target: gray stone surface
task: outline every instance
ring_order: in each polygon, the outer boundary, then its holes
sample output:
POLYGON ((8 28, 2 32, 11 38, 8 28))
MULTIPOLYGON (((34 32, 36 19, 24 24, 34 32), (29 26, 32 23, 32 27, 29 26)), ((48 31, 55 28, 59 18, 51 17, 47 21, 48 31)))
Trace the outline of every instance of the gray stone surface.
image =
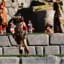
POLYGON ((19 64, 19 58, 17 57, 0 57, 0 64, 19 64))
POLYGON ((23 57, 21 58, 22 62, 21 64, 46 64, 46 57, 23 57))
POLYGON ((2 48, 0 48, 0 55, 2 55, 2 48))
POLYGON ((59 46, 45 46, 45 54, 51 55, 60 54, 59 46))
POLYGON ((61 46, 61 54, 64 54, 64 46, 61 46))
POLYGON ((61 60, 61 64, 64 64, 64 57, 62 57, 61 60))
POLYGON ((37 54, 39 55, 43 55, 43 46, 36 46, 37 54))
POLYGON ((45 34, 29 34, 28 37, 29 45, 48 45, 49 43, 49 36, 45 34))
POLYGON ((36 53, 35 46, 29 46, 30 54, 31 54, 35 55, 36 53))
POLYGON ((0 46, 10 46, 10 43, 8 39, 8 36, 0 36, 0 46))
POLYGON ((4 47, 4 54, 12 54, 10 55, 14 54, 17 55, 15 54, 19 54, 19 48, 17 47, 4 47))
POLYGON ((53 35, 52 33, 50 40, 50 44, 64 44, 64 33, 54 33, 53 35))
POLYGON ((16 41, 15 40, 12 35, 9 35, 9 39, 11 43, 12 46, 18 45, 16 41))
POLYGON ((12 18, 16 13, 15 8, 9 7, 8 9, 8 13, 12 18))
POLYGON ((60 58, 55 56, 48 56, 44 57, 23 57, 21 58, 22 62, 21 64, 60 64, 60 58))
POLYGON ((53 56, 51 55, 47 57, 46 63, 49 64, 60 64, 60 60, 61 61, 59 57, 53 56))

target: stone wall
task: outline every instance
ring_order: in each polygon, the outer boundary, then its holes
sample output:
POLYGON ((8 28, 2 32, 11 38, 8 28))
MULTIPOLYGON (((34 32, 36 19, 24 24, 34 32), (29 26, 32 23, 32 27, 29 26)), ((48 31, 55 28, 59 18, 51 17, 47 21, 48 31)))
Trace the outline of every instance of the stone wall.
MULTIPOLYGON (((64 55, 63 57, 57 56, 54 55, 60 55, 64 54, 64 34, 62 33, 57 33, 49 35, 47 34, 40 34, 36 33, 38 34, 28 34, 28 47, 29 45, 30 54, 28 54, 33 56, 19 56, 21 57, 17 56, 17 55, 21 54, 19 49, 19 47, 18 47, 16 42, 12 36, 13 35, 3 35, 5 36, 1 35, 0 38, 0 56, 1 54, 0 60, 0 64, 9 64, 7 63, 14 64, 37 64, 35 63, 40 64, 64 64, 64 55), (11 58, 10 56, 11 54, 11 58), (5 56, 6 55, 8 56, 5 56)), ((22 54, 26 54, 26 53, 25 49, 24 52, 22 54)))
MULTIPOLYGON (((58 55, 63 54, 64 54, 64 34, 62 33, 56 33, 51 35, 43 34, 28 34, 28 45, 30 50, 30 54, 34 55, 38 55, 36 54, 41 55, 51 55, 60 54, 58 55)), ((1 55, 4 54, 20 54, 19 49, 18 45, 17 47, 18 44, 17 43, 12 36, 13 35, 3 35, 5 36, 1 35, 0 38, 0 53, 1 55), (12 50, 12 53, 11 52, 12 50)), ((24 52, 23 54, 25 54, 24 52)), ((24 51, 25 51, 25 50, 24 49, 24 51)))

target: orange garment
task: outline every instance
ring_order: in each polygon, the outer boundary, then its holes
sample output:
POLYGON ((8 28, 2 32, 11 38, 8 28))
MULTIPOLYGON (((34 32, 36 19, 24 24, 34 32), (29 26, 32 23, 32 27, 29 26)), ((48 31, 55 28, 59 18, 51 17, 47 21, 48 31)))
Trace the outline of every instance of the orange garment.
POLYGON ((7 10, 5 6, 5 1, 2 5, 1 3, 1 8, 3 9, 1 14, 3 19, 2 24, 7 26, 8 24, 8 19, 7 14, 7 10))
POLYGON ((4 25, 8 25, 8 20, 6 10, 5 6, 3 9, 2 16, 3 19, 2 24, 4 25))

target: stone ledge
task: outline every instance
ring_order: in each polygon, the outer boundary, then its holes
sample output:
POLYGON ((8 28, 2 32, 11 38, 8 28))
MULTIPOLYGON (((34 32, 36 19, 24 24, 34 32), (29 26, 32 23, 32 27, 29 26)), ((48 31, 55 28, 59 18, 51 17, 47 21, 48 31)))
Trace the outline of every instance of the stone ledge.
POLYGON ((48 45, 49 43, 49 36, 46 34, 29 34, 28 37, 29 45, 48 45))
POLYGON ((64 33, 55 33, 51 35, 50 36, 50 44, 51 44, 54 45, 52 44, 58 45, 56 44, 60 45, 64 44, 64 33))
POLYGON ((45 49, 45 54, 51 55, 60 54, 60 51, 59 46, 46 46, 45 49))
POLYGON ((0 57, 0 64, 19 64, 19 58, 17 57, 0 57))
POLYGON ((10 46, 10 42, 9 41, 8 36, 0 36, 0 46, 10 46))
POLYGON ((19 48, 17 47, 3 47, 4 49, 4 55, 9 54, 7 55, 11 54, 10 55, 16 54, 14 55, 19 54, 21 54, 19 52, 19 48))

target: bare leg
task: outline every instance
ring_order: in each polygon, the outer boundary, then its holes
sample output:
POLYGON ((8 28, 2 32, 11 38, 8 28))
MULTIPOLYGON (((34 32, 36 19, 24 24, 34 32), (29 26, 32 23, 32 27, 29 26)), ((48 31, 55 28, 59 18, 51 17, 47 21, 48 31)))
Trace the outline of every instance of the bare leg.
POLYGON ((21 39, 20 44, 20 50, 24 51, 23 42, 21 39))
POLYGON ((28 55, 29 54, 29 50, 26 39, 24 39, 24 44, 27 50, 28 55))

